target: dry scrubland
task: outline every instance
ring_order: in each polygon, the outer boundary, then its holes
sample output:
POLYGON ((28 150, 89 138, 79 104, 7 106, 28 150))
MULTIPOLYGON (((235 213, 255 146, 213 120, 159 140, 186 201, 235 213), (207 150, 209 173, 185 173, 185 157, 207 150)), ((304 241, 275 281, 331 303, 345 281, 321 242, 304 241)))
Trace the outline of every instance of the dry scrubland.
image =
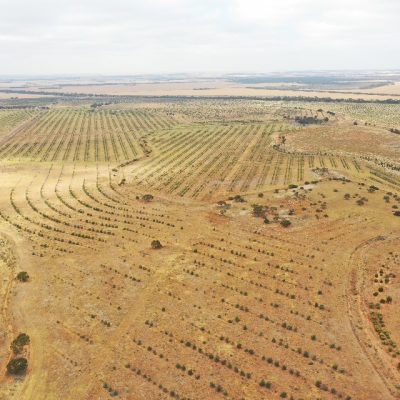
POLYGON ((230 100, 190 100, 154 102, 91 107, 59 105, 39 110, 0 110, 0 162, 2 187, 0 194, 1 344, 1 371, 0 400, 155 399, 249 399, 394 399, 400 397, 400 273, 400 216, 399 135, 388 130, 400 127, 400 105, 295 103, 230 100), (25 375, 6 374, 7 362, 24 357, 29 362, 25 375), (15 345, 20 332, 30 336, 23 344, 15 345), (14 279, 20 271, 26 271, 30 279, 14 279))

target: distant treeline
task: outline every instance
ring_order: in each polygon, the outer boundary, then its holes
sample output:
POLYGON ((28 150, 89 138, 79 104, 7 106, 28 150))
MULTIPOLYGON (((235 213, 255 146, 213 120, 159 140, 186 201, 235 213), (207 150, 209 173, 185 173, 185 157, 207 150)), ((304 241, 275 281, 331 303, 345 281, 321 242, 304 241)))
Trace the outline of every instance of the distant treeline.
POLYGON ((265 100, 278 101, 287 101, 310 102, 335 103, 359 103, 364 104, 362 103, 373 104, 400 104, 400 99, 387 99, 383 100, 373 99, 364 99, 342 98, 320 97, 291 96, 275 96, 271 97, 264 98, 265 100))
POLYGON ((1 94, 2 93, 13 94, 21 94, 42 95, 55 97, 57 96, 64 97, 95 97, 98 96, 94 94, 92 95, 76 93, 52 92, 44 91, 24 90, 18 89, 19 90, 4 89, 0 89, 1 94))
POLYGON ((365 81, 365 78, 354 79, 348 78, 347 79, 343 76, 264 76, 247 76, 231 77, 229 80, 233 82, 246 84, 247 83, 259 84, 260 83, 284 83, 313 84, 329 84, 336 83, 345 81, 350 82, 354 82, 365 81))
POLYGON ((23 109, 42 109, 42 110, 46 109, 46 110, 50 108, 47 106, 41 106, 23 105, 3 105, 5 106, 0 105, 0 110, 4 110, 23 109))
MULTIPOLYGON (((237 83, 248 84, 260 84, 264 83, 269 84, 275 84, 279 83, 288 84, 321 85, 338 85, 360 83, 368 82, 373 77, 351 77, 343 75, 329 76, 311 76, 307 75, 299 76, 248 76, 230 77, 229 81, 237 83)), ((381 86, 393 83, 391 80, 376 77, 374 78, 380 80, 373 85, 381 86)))
MULTIPOLYGON (((325 89, 311 88, 305 88, 307 89, 299 88, 284 87, 262 86, 264 87, 256 86, 247 86, 246 89, 265 90, 275 90, 286 91, 307 92, 337 94, 363 95, 386 96, 386 94, 378 93, 361 92, 352 90, 352 91, 345 92, 342 90, 325 89)), ((370 89, 375 88, 383 86, 379 84, 372 84, 367 87, 360 89, 370 89)), ((391 96, 399 97, 399 94, 391 94, 391 96)))

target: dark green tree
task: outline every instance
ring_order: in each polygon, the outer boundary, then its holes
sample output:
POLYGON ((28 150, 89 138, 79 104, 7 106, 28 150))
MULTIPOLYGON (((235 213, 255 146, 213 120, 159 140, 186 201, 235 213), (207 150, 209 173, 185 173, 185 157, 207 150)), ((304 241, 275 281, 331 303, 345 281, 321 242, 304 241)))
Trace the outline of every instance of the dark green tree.
POLYGON ((16 375, 20 375, 26 372, 28 365, 27 359, 22 357, 18 358, 16 358, 11 360, 7 365, 7 372, 10 374, 16 375))

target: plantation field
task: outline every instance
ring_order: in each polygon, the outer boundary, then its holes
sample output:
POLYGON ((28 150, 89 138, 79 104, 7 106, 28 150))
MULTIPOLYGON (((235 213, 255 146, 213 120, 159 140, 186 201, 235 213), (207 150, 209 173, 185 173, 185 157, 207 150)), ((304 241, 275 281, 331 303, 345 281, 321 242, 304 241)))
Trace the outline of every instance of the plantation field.
POLYGON ((204 199, 235 193, 262 191, 268 188, 302 182, 312 179, 314 168, 337 168, 352 171, 361 171, 361 167, 355 158, 325 155, 297 155, 286 154, 273 148, 273 136, 289 135, 297 128, 280 123, 266 125, 246 124, 217 126, 209 126, 173 131, 167 136, 153 142, 159 151, 156 156, 129 166, 126 171, 135 184, 154 190, 173 195, 204 199))
POLYGON ((11 133, 2 143, 0 150, 0 159, 48 162, 58 161, 65 162, 93 161, 116 162, 130 160, 136 157, 140 157, 146 149, 141 139, 144 132, 157 131, 170 127, 174 124, 173 119, 167 117, 161 118, 140 112, 122 112, 104 111, 96 112, 89 110, 60 109, 42 113, 19 128, 17 132, 11 133))
POLYGON ((33 117, 37 112, 33 110, 0 110, 0 137, 3 138, 3 136, 9 133, 15 128, 17 127, 25 121, 33 117))
POLYGON ((220 399, 232 400, 287 399, 302 400, 400 399, 400 294, 400 180, 399 135, 388 130, 397 127, 395 110, 375 105, 270 102, 243 100, 158 99, 104 105, 59 103, 46 109, 0 110, 0 269, 3 278, 0 285, 2 311, 0 315, 0 400, 77 400, 220 399), (16 376, 6 373, 8 361, 24 357, 28 362, 26 373, 16 376), (29 335, 29 343, 16 350, 15 339, 22 332, 29 335), (28 280, 15 279, 20 271, 28 272, 28 280))

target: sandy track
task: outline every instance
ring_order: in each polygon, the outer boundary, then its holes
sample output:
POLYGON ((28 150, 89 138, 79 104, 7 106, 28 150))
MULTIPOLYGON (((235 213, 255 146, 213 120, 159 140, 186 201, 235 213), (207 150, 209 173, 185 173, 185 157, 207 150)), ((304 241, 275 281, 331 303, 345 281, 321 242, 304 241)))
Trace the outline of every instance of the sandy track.
POLYGON ((395 387, 398 381, 395 371, 388 361, 388 356, 384 352, 376 335, 372 330, 363 295, 365 284, 364 270, 362 265, 363 255, 367 252, 370 247, 375 245, 382 240, 393 240, 386 237, 376 236, 362 242, 355 248, 350 257, 349 262, 349 267, 350 275, 346 287, 346 296, 348 308, 348 316, 352 331, 358 343, 361 350, 365 357, 365 361, 370 364, 386 390, 381 399, 400 399, 400 393, 395 387))

